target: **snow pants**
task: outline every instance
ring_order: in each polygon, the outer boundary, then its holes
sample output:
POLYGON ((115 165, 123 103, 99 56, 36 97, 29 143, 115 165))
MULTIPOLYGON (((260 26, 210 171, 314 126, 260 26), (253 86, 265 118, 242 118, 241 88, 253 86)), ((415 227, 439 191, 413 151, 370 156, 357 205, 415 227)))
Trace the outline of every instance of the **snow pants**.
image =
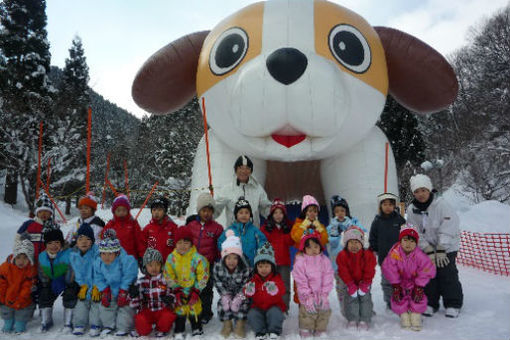
POLYGON ((457 267, 456 266, 456 260, 457 252, 451 252, 446 254, 450 262, 446 267, 441 268, 437 267, 436 277, 429 281, 429 282, 425 287, 425 293, 428 299, 428 305, 432 307, 434 310, 438 310, 440 297, 443 297, 443 304, 445 308, 461 308, 463 304, 463 295, 462 286, 459 280, 457 267))
POLYGON ((287 312, 290 307, 290 295, 291 291, 290 280, 290 275, 291 271, 290 266, 277 266, 277 271, 281 276, 285 286, 286 290, 285 294, 283 296, 283 300, 286 306, 287 310, 287 312))
POLYGON ((190 313, 189 317, 178 315, 175 321, 175 326, 174 333, 176 334, 180 333, 184 333, 185 330, 186 320, 188 318, 190 322, 192 330, 202 330, 201 317, 199 316, 191 315, 190 313))
POLYGON ((152 330, 154 323, 156 326, 156 330, 160 332, 167 333, 171 330, 173 324, 176 318, 176 314, 168 308, 164 308, 158 311, 152 311, 148 309, 142 309, 139 313, 135 315, 135 326, 137 333, 141 336, 146 336, 150 334, 152 330))
POLYGON ((93 302, 90 300, 78 300, 76 305, 73 311, 73 317, 72 322, 75 327, 78 326, 85 327, 88 325, 101 326, 101 323, 99 315, 99 308, 100 302, 93 302))
POLYGON ((362 321, 370 323, 373 312, 373 304, 370 290, 365 296, 359 296, 353 297, 348 294, 347 286, 345 284, 340 278, 337 282, 338 286, 337 291, 342 302, 340 306, 342 315, 349 321, 353 321, 357 322, 362 321))
POLYGON ((256 335, 261 334, 274 333, 281 336, 284 317, 282 310, 278 307, 274 306, 265 311, 258 308, 251 308, 248 313, 248 322, 251 328, 252 328, 256 335))
POLYGON ((343 282, 340 278, 338 274, 338 271, 335 271, 334 278, 335 276, 335 288, 337 295, 337 296, 339 303, 340 309, 342 309, 342 307, 343 297, 345 293, 344 291, 346 288, 343 282))
POLYGON ((392 285, 389 282, 384 276, 381 270, 381 286, 383 293, 383 297, 384 301, 389 308, 391 308, 391 298, 393 291, 392 285))
POLYGON ((325 332, 327 329, 328 324, 331 314, 331 310, 317 310, 317 313, 311 313, 307 312, 304 306, 300 304, 299 309, 299 329, 303 329, 312 331, 325 332))
POLYGON ((212 275, 209 275, 209 279, 205 288, 201 291, 200 295, 200 299, 202 304, 202 311, 201 316, 206 319, 210 319, 213 317, 212 306, 213 298, 214 294, 213 291, 214 283, 212 275))
POLYGON ((1 317, 4 320, 13 320, 17 322, 28 322, 32 317, 33 312, 35 308, 35 304, 32 304, 27 307, 22 309, 17 310, 6 306, 4 305, 0 305, 0 309, 1 317))
POLYGON ((134 324, 134 318, 135 312, 130 306, 118 307, 117 304, 116 299, 113 297, 110 306, 106 307, 101 304, 99 306, 99 316, 101 323, 104 328, 117 329, 118 331, 125 332, 129 333, 133 328, 134 324))

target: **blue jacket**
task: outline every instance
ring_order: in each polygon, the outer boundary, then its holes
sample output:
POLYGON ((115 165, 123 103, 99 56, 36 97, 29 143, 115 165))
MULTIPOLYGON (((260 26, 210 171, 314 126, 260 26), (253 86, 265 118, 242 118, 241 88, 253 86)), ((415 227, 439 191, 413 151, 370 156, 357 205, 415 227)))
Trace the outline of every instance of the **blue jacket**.
POLYGON ((101 292, 109 286, 113 297, 117 297, 120 289, 128 290, 130 284, 131 284, 137 279, 138 273, 138 266, 137 262, 133 256, 129 255, 122 249, 120 253, 110 265, 107 265, 101 260, 100 255, 94 262, 94 274, 93 282, 101 292))
POLYGON ((71 249, 70 258, 70 264, 72 269, 74 273, 74 279, 79 286, 87 285, 88 289, 86 299, 90 301, 92 288, 94 283, 94 262, 99 256, 99 250, 97 245, 93 244, 91 248, 86 253, 82 255, 79 249, 75 247, 71 249))
POLYGON ((242 249, 244 254, 247 258, 251 267, 255 266, 254 265, 254 259, 258 248, 264 244, 267 240, 266 236, 254 225, 250 222, 243 224, 239 222, 235 222, 230 226, 226 229, 222 233, 218 240, 218 248, 221 252, 222 248, 221 247, 226 238, 226 231, 230 229, 233 230, 236 236, 240 237, 242 245, 242 249))
POLYGON ((346 216, 344 221, 340 222, 336 217, 332 218, 330 224, 326 227, 329 239, 328 249, 328 253, 332 263, 335 273, 337 272, 337 268, 336 259, 338 254, 343 248, 341 242, 340 243, 342 233, 350 226, 354 225, 360 227, 366 233, 366 229, 361 226, 361 224, 356 217, 350 218, 346 216))
POLYGON ((69 260, 70 249, 68 249, 59 251, 54 259, 49 258, 47 251, 40 253, 38 258, 39 262, 39 280, 42 285, 50 285, 54 294, 58 296, 65 288, 66 283, 70 283, 71 271, 69 268, 70 263, 69 260))

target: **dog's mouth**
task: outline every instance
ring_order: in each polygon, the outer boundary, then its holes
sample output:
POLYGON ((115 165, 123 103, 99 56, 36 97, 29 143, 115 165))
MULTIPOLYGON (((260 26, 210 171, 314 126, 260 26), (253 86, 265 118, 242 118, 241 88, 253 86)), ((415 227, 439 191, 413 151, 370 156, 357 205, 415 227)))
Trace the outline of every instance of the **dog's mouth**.
POLYGON ((284 127, 274 132, 271 136, 274 141, 288 148, 290 148, 300 143, 305 140, 307 136, 300 131, 289 125, 285 125, 284 127))

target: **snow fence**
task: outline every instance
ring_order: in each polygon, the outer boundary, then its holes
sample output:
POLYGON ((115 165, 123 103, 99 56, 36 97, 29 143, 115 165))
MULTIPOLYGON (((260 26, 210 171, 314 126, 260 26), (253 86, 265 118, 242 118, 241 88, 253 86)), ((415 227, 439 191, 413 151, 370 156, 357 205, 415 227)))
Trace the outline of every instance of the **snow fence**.
POLYGON ((510 276, 510 234, 504 233, 480 233, 476 232, 462 231, 460 248, 457 259, 458 264, 474 267, 481 270, 499 275, 510 276))

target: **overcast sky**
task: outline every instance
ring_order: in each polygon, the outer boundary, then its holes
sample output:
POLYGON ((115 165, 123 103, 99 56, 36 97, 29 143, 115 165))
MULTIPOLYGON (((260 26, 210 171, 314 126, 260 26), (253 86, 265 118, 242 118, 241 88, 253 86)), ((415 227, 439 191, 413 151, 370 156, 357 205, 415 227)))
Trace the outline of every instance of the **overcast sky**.
MULTIPOLYGON (((196 31, 211 29, 223 18, 249 4, 258 1, 242 0, 81 0, 76 1, 62 0, 47 0, 48 36, 51 46, 52 64, 63 68, 73 36, 79 35, 82 39, 90 71, 90 86, 106 98, 139 117, 146 113, 137 107, 131 97, 131 86, 134 76, 145 60, 160 48, 183 35, 196 31)), ((480 23, 496 11, 508 4, 509 0, 388 0, 383 2, 374 0, 333 1, 349 8, 362 16, 373 25, 393 27, 414 35, 446 55, 465 44, 469 27, 480 23)))

